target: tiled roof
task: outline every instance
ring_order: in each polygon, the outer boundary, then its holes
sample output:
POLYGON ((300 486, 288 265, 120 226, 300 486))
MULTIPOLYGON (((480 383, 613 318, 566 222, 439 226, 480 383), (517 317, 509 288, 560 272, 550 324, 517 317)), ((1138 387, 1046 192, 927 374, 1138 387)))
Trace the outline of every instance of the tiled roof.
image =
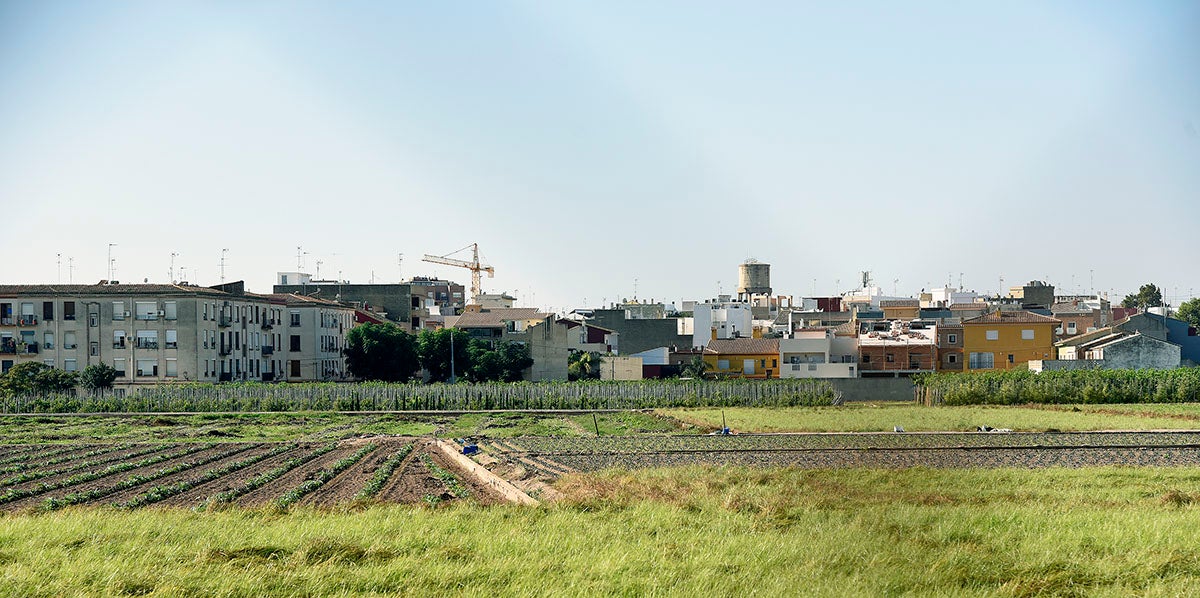
POLYGON ((550 316, 552 314, 539 312, 537 308, 496 308, 486 309, 476 312, 464 312, 453 325, 457 328, 493 328, 504 327, 506 322, 542 319, 550 316))
POLYGON ((975 318, 965 320, 962 324, 1023 324, 1027 323, 1038 324, 1057 324, 1061 321, 1052 317, 1021 310, 1017 311, 994 311, 975 318))
POLYGON ((348 306, 332 300, 299 294, 300 293, 285 293, 257 294, 247 293, 247 296, 261 298, 273 301, 282 301, 289 305, 323 305, 333 307, 341 307, 348 308, 348 306))
POLYGON ((704 350, 704 354, 779 354, 779 339, 747 338, 735 338, 733 339, 711 339, 704 350))
POLYGON ((963 310, 967 311, 976 310, 985 310, 989 309, 989 305, 982 303, 955 303, 950 305, 949 309, 953 311, 958 311, 963 310))
POLYGON ((27 284, 25 285, 0 285, 0 296, 8 297, 37 295, 48 296, 80 296, 97 295, 118 296, 141 295, 188 295, 229 296, 229 293, 205 287, 164 284, 117 284, 93 285, 71 284, 27 284))

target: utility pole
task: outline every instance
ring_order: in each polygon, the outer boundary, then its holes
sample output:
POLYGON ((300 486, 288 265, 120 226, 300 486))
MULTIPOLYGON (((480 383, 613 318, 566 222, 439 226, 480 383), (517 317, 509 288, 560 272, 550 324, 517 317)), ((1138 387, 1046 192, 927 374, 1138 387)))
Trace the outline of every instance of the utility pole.
POLYGON ((117 245, 114 243, 109 243, 107 256, 108 262, 108 279, 110 283, 114 276, 114 267, 115 261, 112 255, 112 248, 117 245))
POLYGON ((220 271, 220 280, 221 284, 225 284, 225 275, 226 255, 229 250, 228 248, 224 248, 221 250, 220 271))

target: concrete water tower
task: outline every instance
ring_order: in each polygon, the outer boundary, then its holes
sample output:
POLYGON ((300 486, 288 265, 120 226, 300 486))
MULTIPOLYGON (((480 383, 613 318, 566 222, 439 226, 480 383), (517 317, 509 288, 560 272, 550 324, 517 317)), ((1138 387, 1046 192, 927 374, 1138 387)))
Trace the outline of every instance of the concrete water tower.
POLYGON ((753 295, 761 295, 770 296, 772 292, 770 284, 770 265, 759 261, 751 257, 739 266, 739 282, 737 290, 739 301, 749 301, 753 295))

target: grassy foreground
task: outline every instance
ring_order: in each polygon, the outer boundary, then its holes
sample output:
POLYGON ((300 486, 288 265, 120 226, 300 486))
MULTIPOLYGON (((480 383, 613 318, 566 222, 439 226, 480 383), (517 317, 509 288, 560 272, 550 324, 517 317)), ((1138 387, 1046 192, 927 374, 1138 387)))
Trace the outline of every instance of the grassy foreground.
POLYGON ((373 507, 360 512, 271 514, 259 512, 122 511, 95 509, 0 517, 0 594, 16 596, 103 595, 548 595, 964 595, 992 596, 1065 595, 1196 595, 1200 585, 1200 470, 1184 469, 808 471, 697 467, 569 477, 558 483, 567 498, 557 505, 534 508, 449 508, 373 507))
POLYGON ((712 428, 720 428, 723 412, 730 428, 743 432, 890 432, 898 425, 909 431, 973 431, 980 425, 1024 431, 1074 431, 1113 430, 1200 429, 1200 404, 1175 405, 1033 406, 977 406, 927 407, 909 404, 883 403, 852 403, 842 406, 763 409, 757 408, 727 408, 723 410, 708 408, 658 410, 660 414, 697 426, 712 428))

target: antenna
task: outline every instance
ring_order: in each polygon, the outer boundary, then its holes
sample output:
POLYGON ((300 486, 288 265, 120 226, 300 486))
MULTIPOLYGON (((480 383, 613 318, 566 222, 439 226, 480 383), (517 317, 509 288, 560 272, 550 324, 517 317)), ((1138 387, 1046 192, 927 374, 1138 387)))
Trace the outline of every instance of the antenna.
POLYGON ((320 277, 320 268, 321 266, 324 262, 320 259, 316 260, 316 277, 319 281, 320 277))
POLYGON ((403 257, 404 253, 398 253, 398 266, 399 282, 403 282, 402 267, 403 257))
POLYGON ((68 263, 69 283, 73 283, 73 257, 68 257, 68 263))
POLYGON ((220 271, 220 281, 223 285, 225 281, 225 275, 226 255, 229 250, 228 248, 224 248, 221 250, 220 271))
POLYGON ((894 296, 898 296, 898 290, 897 290, 900 279, 899 280, 898 278, 893 280, 893 294, 894 296))
POLYGON ((308 254, 308 252, 303 251, 302 246, 297 246, 297 272, 303 272, 304 268, 303 260, 303 256, 308 254))
POLYGON ((177 282, 174 275, 175 269, 174 262, 175 264, 175 259, 179 254, 173 251, 170 255, 170 260, 169 279, 172 283, 177 282))
POLYGON ((1095 289, 1094 278, 1094 269, 1089 269, 1089 287, 1091 292, 1095 294, 1096 293, 1095 289))
POLYGON ((181 266, 179 267, 180 273, 180 281, 182 282, 187 281, 186 272, 186 268, 185 266, 181 266))
POLYGON ((634 278, 633 292, 634 290, 633 297, 635 302, 636 302, 638 294, 638 278, 634 278))
POLYGON ((114 277, 114 270, 115 260, 112 256, 112 248, 117 245, 114 243, 109 243, 107 256, 108 260, 108 280, 111 281, 114 277))
POLYGON ((56 254, 57 258, 56 260, 57 270, 57 282, 61 284, 61 268, 62 256, 61 252, 56 254))

